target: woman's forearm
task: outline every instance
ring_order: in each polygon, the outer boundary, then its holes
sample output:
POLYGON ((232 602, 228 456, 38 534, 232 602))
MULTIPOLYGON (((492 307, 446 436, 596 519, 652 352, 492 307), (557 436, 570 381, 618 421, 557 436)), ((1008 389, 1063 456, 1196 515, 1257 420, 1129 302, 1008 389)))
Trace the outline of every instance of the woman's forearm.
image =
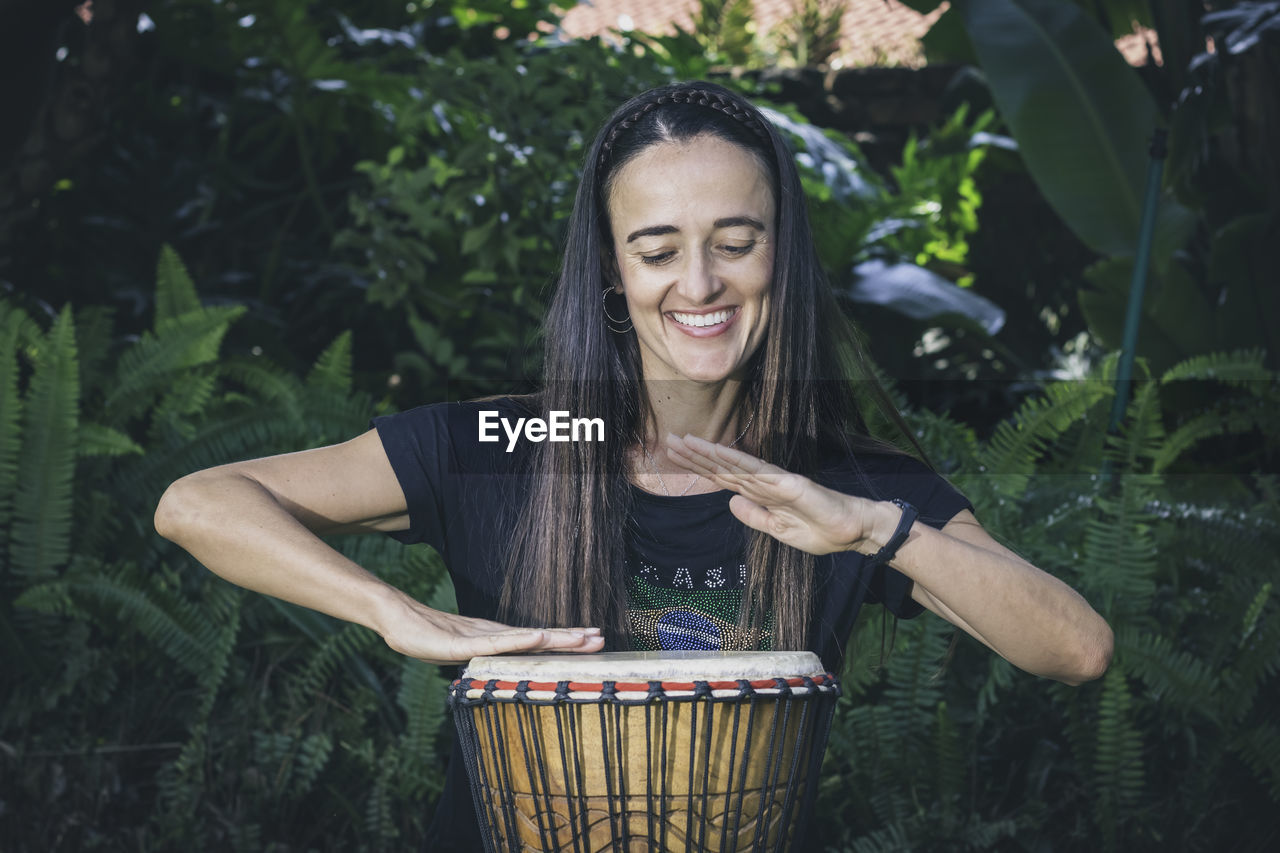
POLYGON ((232 583, 383 632, 386 613, 404 595, 332 548, 298 518, 307 514, 294 507, 292 513, 261 484, 230 466, 195 473, 173 483, 161 498, 155 514, 155 525, 159 534, 181 546, 207 568, 232 583))
POLYGON ((157 532, 188 550, 201 563, 228 581, 374 630, 397 652, 436 664, 465 662, 475 656, 545 651, 596 652, 604 646, 601 632, 594 627, 535 628, 515 627, 429 608, 366 571, 318 538, 317 532, 398 530, 409 522, 403 495, 376 435, 372 431, 343 445, 224 466, 187 476, 169 486, 154 515, 157 532))
MULTIPOLYGON (((966 511, 964 520, 954 520, 942 531, 917 523, 889 565, 911 578, 918 587, 913 596, 926 607, 968 631, 1014 665, 1026 671, 1073 685, 1102 676, 1110 663, 1114 635, 1105 621, 1076 591, 997 544, 966 511)), ((902 511, 887 502, 878 507, 875 540, 888 539, 902 511)))

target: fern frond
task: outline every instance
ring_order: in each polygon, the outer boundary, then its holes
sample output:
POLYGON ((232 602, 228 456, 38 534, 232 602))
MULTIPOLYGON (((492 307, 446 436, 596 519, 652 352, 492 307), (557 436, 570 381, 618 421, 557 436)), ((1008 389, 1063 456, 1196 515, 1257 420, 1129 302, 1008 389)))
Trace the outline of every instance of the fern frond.
POLYGON ((998 655, 990 655, 988 674, 983 686, 979 689, 977 699, 977 712, 979 723, 985 719, 990 710, 996 706, 1002 693, 1008 689, 1012 683, 1014 671, 1012 665, 1006 660, 998 655))
POLYGON ((1257 703, 1258 693, 1270 678, 1275 678, 1280 671, 1280 655, 1275 654, 1280 645, 1280 622, 1273 612, 1268 618, 1260 620, 1256 628, 1242 641, 1234 659, 1221 675, 1226 693, 1232 699, 1228 708, 1235 720, 1245 720, 1257 703))
POLYGON ((1274 556, 1280 545, 1280 513, 1268 513, 1263 507, 1249 508, 1230 507, 1224 499, 1217 503, 1164 500, 1150 504, 1150 508, 1162 520, 1176 523, 1178 558, 1185 563, 1196 563, 1209 570, 1209 577, 1234 582, 1241 579, 1246 586, 1238 591, 1243 595, 1254 596, 1259 588, 1252 581, 1253 577, 1270 577, 1265 568, 1274 563, 1274 556), (1256 566, 1256 571, 1245 571, 1256 566))
MULTIPOLYGON (((1159 473, 1164 471, 1188 450, 1203 440, 1225 434, 1228 430, 1228 425, 1224 420, 1224 413, 1213 409, 1195 416, 1178 426, 1168 437, 1153 457, 1152 465, 1153 471, 1159 473)), ((1240 422, 1232 424, 1232 432, 1244 432, 1250 429, 1240 422)))
POLYGON ((1149 508, 1152 500, 1152 491, 1158 480, 1150 475, 1124 474, 1120 478, 1120 494, 1114 498, 1097 497, 1094 502, 1099 514, 1085 524, 1084 559, 1080 567, 1080 583, 1088 590, 1100 592, 1105 600, 1103 616, 1113 616, 1118 602, 1123 612, 1140 616, 1147 613, 1147 605, 1155 590, 1155 575, 1158 564, 1158 556, 1151 528, 1154 517, 1149 508))
POLYGON ((377 634, 362 626, 353 624, 346 624, 325 639, 311 655, 306 666, 289 680, 288 690, 301 705, 310 705, 322 690, 339 666, 349 659, 358 655, 373 647, 379 638, 377 634))
POLYGON ((1108 444, 1115 448, 1119 454, 1122 471, 1142 471, 1140 460, 1152 459, 1160 453, 1165 441, 1165 432, 1160 404, 1159 387, 1155 382, 1147 381, 1140 384, 1128 409, 1119 436, 1109 436, 1108 444))
POLYGON ((207 615, 207 625, 215 631, 215 638, 206 644, 206 659, 202 668, 197 674, 201 689, 200 702, 194 717, 201 721, 208 719, 219 691, 226 678, 240 629, 240 605, 243 597, 241 589, 219 579, 210 579, 202 609, 207 615))
POLYGON ((24 408, 22 447, 17 470, 18 479, 9 552, 11 567, 16 575, 37 583, 52 577, 70 555, 72 495, 79 416, 79 376, 72 314, 69 306, 60 313, 46 337, 36 346, 34 370, 24 408))
POLYGON ((950 817, 954 815, 955 805, 959 799, 963 788, 964 767, 957 728, 948 710, 946 701, 938 702, 935 715, 935 756, 933 777, 936 785, 936 797, 942 808, 944 815, 950 817))
POLYGON ((1152 701, 1216 719, 1218 710, 1212 697, 1224 696, 1217 674, 1211 665, 1183 650, 1176 649, 1170 637, 1140 631, 1131 627, 1124 627, 1117 633, 1116 642, 1117 656, 1123 656, 1125 668, 1145 683, 1152 701))
POLYGON ((87 411, 103 397, 110 383, 115 366, 114 354, 119 342, 115 327, 114 310, 106 306, 93 305, 76 308, 75 315, 76 336, 83 394, 83 407, 87 411))
POLYGON ((1271 581, 1267 581, 1261 587, 1251 602, 1245 613, 1240 643, 1241 647, 1245 644, 1256 630, 1259 617, 1269 601, 1273 586, 1271 581))
POLYGON ((157 263, 156 282, 156 327, 162 322, 175 319, 185 314, 201 310, 201 304, 194 284, 180 257, 170 244, 165 243, 161 248, 157 263))
POLYGON ((834 719, 830 744, 833 753, 848 769, 846 787, 865 798, 865 808, 882 823, 892 823, 911 814, 912 808, 898 777, 902 758, 898 749, 901 737, 901 727, 892 718, 891 711, 883 704, 853 704, 842 699, 834 719), (873 780, 879 783, 873 786, 866 784, 873 780))
POLYGON ((420 768, 433 765, 438 761, 434 747, 435 739, 446 717, 446 702, 447 684, 439 673, 438 668, 407 657, 401 667, 401 684, 395 701, 406 714, 407 726, 399 741, 397 751, 400 761, 400 777, 402 781, 398 793, 416 799, 439 792, 433 789, 433 784, 441 781, 437 776, 421 773, 420 768))
MULTIPOLYGON (((0 352, 0 530, 9 530, 10 521, 17 482, 18 461, 22 440, 22 398, 18 386, 19 368, 18 355, 22 339, 26 336, 22 331, 24 326, 34 325, 23 311, 11 307, 6 303, 0 302, 0 352)), ((0 557, 3 557, 9 543, 4 541, 0 546, 0 557)))
POLYGON ((883 828, 854 839, 851 845, 843 848, 851 853, 912 853, 916 848, 906 827, 901 822, 893 822, 883 828))
POLYGON ((893 711, 896 719, 901 721, 903 739, 916 740, 910 732, 925 730, 932 724, 935 709, 941 698, 941 683, 939 667, 946 655, 949 636, 954 629, 943 620, 927 616, 914 620, 909 629, 899 631, 898 644, 887 666, 888 683, 885 692, 886 703, 893 711))
POLYGON ((227 827, 231 849, 235 853, 258 853, 264 849, 261 825, 255 822, 236 822, 227 827))
POLYGON ((25 351, 37 343, 43 336, 40 326, 21 308, 11 305, 6 301, 0 299, 0 341, 6 341, 17 350, 25 351))
POLYGON ((32 586, 17 598, 15 605, 50 612, 70 612, 59 602, 73 602, 86 610, 95 605, 105 609, 105 613, 147 637, 157 649, 196 676, 207 679, 211 648, 215 648, 220 626, 214 624, 204 607, 182 599, 180 593, 167 590, 158 583, 142 588, 131 583, 127 576, 128 566, 112 574, 84 570, 66 578, 32 586))
POLYGON ((366 806, 365 825, 366 831, 375 842, 373 850, 387 850, 390 842, 394 841, 399 834, 393 818, 392 780, 397 765, 391 756, 380 756, 366 806))
POLYGON ((1105 844, 1108 849, 1116 849, 1120 815, 1140 798, 1144 787, 1144 771, 1142 761, 1142 739, 1131 718, 1131 697, 1122 667, 1112 666, 1106 674, 1098 709, 1096 752, 1094 767, 1100 804, 1099 817, 1105 844))
POLYGON ((1192 357, 1169 368, 1160 378, 1160 384, 1191 380, 1212 380, 1247 389, 1256 388, 1258 383, 1274 382, 1274 375, 1264 367, 1266 351, 1255 349, 1208 353, 1192 357))
POLYGON ((300 439, 301 429, 297 423, 288 421, 269 407, 239 406, 212 414, 188 436, 175 430, 171 424, 159 425, 145 456, 118 474, 121 493, 129 495, 158 495, 175 479, 190 472, 237 460, 296 450, 305 445, 300 439))
MULTIPOLYGON (((328 763, 333 750, 333 740, 328 734, 321 732, 307 736, 300 742, 294 776, 294 789, 292 793, 296 796, 306 794, 313 786, 328 763)), ((419 769, 430 765, 418 765, 419 769)), ((419 776, 428 775, 419 773, 419 776)))
POLYGON ((351 392, 352 370, 352 332, 348 330, 341 333, 318 357, 307 378, 306 382, 309 386, 326 388, 346 394, 351 392))
POLYGON ((222 340, 231 324, 246 312, 244 306, 214 306, 160 321, 154 333, 145 333, 141 339, 123 353, 119 362, 113 389, 105 401, 106 410, 113 420, 118 423, 149 409, 155 398, 170 390, 171 383, 185 381, 184 371, 216 360, 222 340))
POLYGON ((281 409, 280 416, 297 419, 300 409, 300 398, 304 390, 296 378, 278 366, 262 358, 248 360, 237 358, 224 363, 221 372, 224 377, 238 383, 251 393, 256 400, 281 409))
POLYGON ((978 455, 979 471, 991 480, 995 488, 1006 495, 1018 498, 1026 491, 1028 481, 1035 470, 1036 462, 1047 448, 1072 425, 1080 420, 1100 401, 1112 395, 1113 391, 1106 383, 1094 380, 1053 383, 1045 387, 1043 396, 1027 399, 1011 419, 998 426, 987 445, 978 455))
POLYGON ((217 385, 218 375, 208 366, 187 370, 180 381, 176 381, 161 392, 161 397, 153 406, 151 416, 153 420, 170 422, 180 430, 189 434, 195 427, 186 423, 187 419, 205 412, 214 394, 217 385))
POLYGON ((1273 723, 1268 722, 1259 725, 1243 733, 1233 744, 1233 750, 1257 775, 1262 783, 1266 785, 1273 804, 1280 806, 1280 729, 1273 723))
POLYGON ((317 446, 342 441, 366 431, 369 427, 369 417, 375 406, 374 401, 365 394, 342 394, 326 388, 308 389, 301 399, 303 424, 307 436, 308 446, 317 446))
POLYGON ((76 454, 81 457, 106 456, 143 455, 145 450, 125 434, 112 428, 92 423, 81 423, 79 429, 79 440, 76 454))
POLYGON ((329 734, 321 732, 305 736, 285 732, 255 730, 252 735, 254 762, 263 767, 271 781, 272 796, 277 799, 283 797, 296 798, 305 794, 309 791, 329 761, 334 745, 333 739, 329 734))
POLYGON ((205 790, 204 777, 204 765, 207 759, 207 729, 202 723, 194 726, 189 738, 174 761, 162 767, 155 777, 159 791, 158 817, 171 831, 180 833, 174 837, 181 837, 190 841, 198 801, 205 790))
POLYGON ((379 574, 388 582, 421 601, 437 600, 452 601, 452 592, 441 592, 441 586, 453 587, 441 556, 431 547, 404 548, 389 537, 364 537, 342 537, 346 540, 338 549, 360 565, 376 565, 384 567, 379 574), (370 543, 363 547, 355 546, 360 541, 370 543))
POLYGON ((296 734, 279 731, 254 730, 251 735, 253 757, 255 764, 263 768, 271 781, 270 789, 273 795, 277 797, 287 788, 291 780, 293 760, 293 756, 300 739, 296 734))

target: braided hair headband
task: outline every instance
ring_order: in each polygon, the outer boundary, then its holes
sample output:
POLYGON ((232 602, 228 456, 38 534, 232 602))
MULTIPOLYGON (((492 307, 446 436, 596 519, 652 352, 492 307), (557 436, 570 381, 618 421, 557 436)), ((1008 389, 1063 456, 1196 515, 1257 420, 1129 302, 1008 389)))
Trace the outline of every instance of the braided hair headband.
POLYGON ((598 173, 602 173, 607 165, 615 142, 619 136, 631 128, 649 113, 661 106, 668 104, 687 104, 701 106, 718 111, 741 123, 759 137, 767 151, 772 149, 772 139, 757 114, 744 109, 740 104, 729 100, 717 92, 693 88, 665 92, 642 106, 629 116, 615 124, 602 144, 597 169, 598 173))

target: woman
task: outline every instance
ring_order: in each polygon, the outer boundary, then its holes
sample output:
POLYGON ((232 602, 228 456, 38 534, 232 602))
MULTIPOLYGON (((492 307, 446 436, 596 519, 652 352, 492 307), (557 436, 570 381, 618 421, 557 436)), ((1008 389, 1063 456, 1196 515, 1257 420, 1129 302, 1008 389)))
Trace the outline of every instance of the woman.
MULTIPOLYGON (((474 655, 534 651, 594 652, 606 648, 810 648, 835 669, 861 604, 878 601, 899 617, 930 609, 1028 672, 1074 684, 1102 675, 1111 656, 1111 630, 1078 594, 994 541, 977 522, 968 501, 922 463, 868 437, 859 400, 903 426, 867 367, 820 270, 794 163, 781 137, 752 105, 718 85, 696 83, 661 87, 629 100, 606 123, 589 151, 570 224, 561 278, 547 315, 543 390, 535 396, 425 407, 375 421, 375 428, 345 444, 201 471, 172 484, 156 510, 157 529, 229 581, 373 628, 398 652, 437 663, 464 662, 474 655), (451 570, 461 616, 432 611, 327 547, 316 534, 376 530, 437 547, 451 570), (539 441, 528 420, 555 414, 603 421, 603 440, 539 441)), ((461 769, 455 761, 431 838, 437 849, 474 846, 474 821, 461 769)))

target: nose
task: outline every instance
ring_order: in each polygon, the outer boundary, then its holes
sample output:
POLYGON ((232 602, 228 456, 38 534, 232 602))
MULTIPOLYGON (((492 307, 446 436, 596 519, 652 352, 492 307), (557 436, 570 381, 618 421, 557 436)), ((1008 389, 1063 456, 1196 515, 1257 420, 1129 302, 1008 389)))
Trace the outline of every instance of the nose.
POLYGON ((715 268, 714 260, 709 251, 704 250, 688 253, 689 260, 677 286, 679 294, 694 305, 711 303, 724 288, 715 268))

